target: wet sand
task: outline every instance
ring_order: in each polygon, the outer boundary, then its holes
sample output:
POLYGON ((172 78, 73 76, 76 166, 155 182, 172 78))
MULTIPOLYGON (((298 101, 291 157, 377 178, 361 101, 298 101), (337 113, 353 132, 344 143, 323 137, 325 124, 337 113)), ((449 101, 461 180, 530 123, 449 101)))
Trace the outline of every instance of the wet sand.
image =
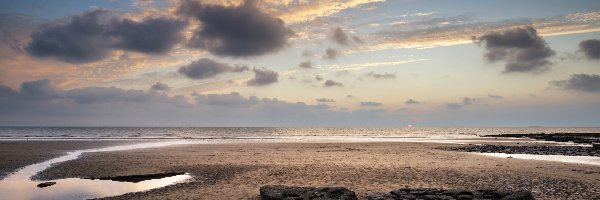
POLYGON ((33 164, 45 161, 65 154, 70 151, 118 145, 131 144, 137 141, 125 140, 120 141, 118 140, 103 140, 87 141, 83 140, 61 141, 52 141, 44 140, 46 141, 34 140, 18 140, 13 141, 0 141, 0 181, 9 174, 16 171, 20 168, 33 164))
POLYGON ((260 186, 277 184, 303 186, 338 186, 350 188, 362 199, 372 192, 385 192, 405 187, 418 188, 422 187, 468 189, 528 190, 533 192, 537 199, 600 199, 600 166, 482 156, 474 153, 447 151, 442 149, 461 146, 457 144, 411 143, 393 142, 395 143, 249 143, 227 144, 196 144, 124 151, 93 153, 86 153, 79 159, 58 164, 39 174, 36 178, 46 180, 73 177, 83 178, 134 175, 173 172, 188 172, 195 177, 192 181, 145 192, 127 194, 110 199, 242 199, 257 198, 260 186))

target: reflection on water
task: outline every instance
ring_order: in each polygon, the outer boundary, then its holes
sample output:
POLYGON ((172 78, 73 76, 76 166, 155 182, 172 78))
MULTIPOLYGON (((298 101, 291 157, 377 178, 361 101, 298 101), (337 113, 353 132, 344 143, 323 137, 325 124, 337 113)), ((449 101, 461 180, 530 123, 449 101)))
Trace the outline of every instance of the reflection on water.
POLYGON ((506 158, 510 157, 520 159, 540 160, 543 161, 554 161, 559 162, 574 163, 594 165, 600 165, 600 157, 588 156, 575 156, 553 155, 543 155, 521 154, 516 154, 496 153, 477 153, 477 154, 496 157, 506 158))
POLYGON ((57 180, 52 180, 57 184, 39 189, 36 185, 43 182, 33 181, 28 179, 20 180, 3 181, 0 185, 0 194, 9 199, 44 199, 51 200, 84 199, 106 197, 119 195, 132 192, 137 192, 166 186, 189 179, 192 176, 185 174, 159 179, 155 179, 143 181, 137 183, 113 181, 109 180, 95 180, 74 178, 70 178, 57 180))
POLYGON ((135 183, 127 182, 120 182, 108 180, 96 180, 73 178, 51 180, 57 184, 42 188, 36 187, 43 181, 32 181, 31 177, 54 164, 76 159, 83 153, 127 150, 143 148, 161 147, 178 144, 188 144, 191 142, 183 141, 171 141, 169 142, 147 143, 96 149, 82 150, 68 153, 67 155, 52 159, 41 163, 30 165, 9 176, 5 179, 0 181, 0 199, 56 199, 83 199, 105 197, 119 195, 132 192, 137 192, 162 187, 187 180, 192 177, 188 174, 182 174, 158 179, 146 180, 135 183))

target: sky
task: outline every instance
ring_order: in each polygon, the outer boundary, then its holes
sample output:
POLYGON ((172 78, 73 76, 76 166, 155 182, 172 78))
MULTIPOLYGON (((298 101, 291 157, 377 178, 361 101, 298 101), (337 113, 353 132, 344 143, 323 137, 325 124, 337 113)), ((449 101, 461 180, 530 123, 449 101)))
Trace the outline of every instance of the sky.
POLYGON ((462 1, 422 0, 198 0, 52 0, 0 0, 0 126, 203 126, 338 127, 524 127, 532 126, 600 127, 600 3, 594 0, 462 1))

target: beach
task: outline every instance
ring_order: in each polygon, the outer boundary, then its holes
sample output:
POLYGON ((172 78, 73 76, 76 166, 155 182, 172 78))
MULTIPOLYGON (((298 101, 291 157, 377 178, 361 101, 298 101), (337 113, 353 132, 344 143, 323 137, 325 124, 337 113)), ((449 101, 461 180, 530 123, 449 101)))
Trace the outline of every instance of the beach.
MULTIPOLYGON (((536 199, 600 199, 600 166, 592 165, 485 156, 470 152, 460 152, 447 150, 466 144, 413 142, 247 142, 185 144, 156 148, 137 149, 121 151, 84 153, 77 159, 56 164, 35 176, 35 180, 52 180, 66 178, 89 178, 175 172, 188 172, 193 178, 185 182, 144 192, 130 193, 106 199, 258 199, 260 186, 267 185, 313 186, 317 187, 330 186, 345 187, 354 191, 361 200, 375 192, 386 192, 402 188, 436 188, 473 190, 477 189, 516 190, 530 190, 536 199)), ((3 166, 2 173, 42 160, 46 159, 76 148, 83 149, 126 144, 134 141, 57 141, 45 142, 11 141, 9 145, 2 144, 3 166), (18 155, 20 159, 3 159, 8 155, 18 155), (53 150, 44 152, 45 147, 53 150)))

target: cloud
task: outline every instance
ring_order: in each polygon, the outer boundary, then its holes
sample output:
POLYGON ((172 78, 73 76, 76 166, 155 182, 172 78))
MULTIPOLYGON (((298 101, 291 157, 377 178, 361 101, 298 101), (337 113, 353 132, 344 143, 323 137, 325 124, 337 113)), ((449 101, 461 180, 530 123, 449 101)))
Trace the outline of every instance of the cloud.
MULTIPOLYGON (((0 125, 5 126, 131 126, 143 127, 147 126, 180 127, 200 126, 215 127, 355 127, 397 127, 401 124, 408 123, 405 119, 412 117, 396 111, 388 111, 375 107, 350 111, 343 109, 333 110, 334 108, 323 104, 312 105, 301 102, 293 102, 271 98, 261 98, 254 96, 243 96, 237 93, 217 94, 196 94, 190 97, 172 96, 158 92, 138 90, 128 90, 112 87, 88 87, 65 90, 54 88, 49 80, 23 82, 16 90, 0 84, 0 125)), ((435 112, 425 115, 419 115, 423 119, 409 123, 424 126, 529 126, 533 125, 578 126, 593 127, 598 126, 599 112, 593 112, 600 108, 597 102, 580 102, 564 103, 546 105, 537 103, 515 107, 481 107, 477 109, 456 110, 452 112, 435 112), (573 118, 564 116, 576 116, 573 118)))
POLYGON ((339 87, 343 87, 343 84, 342 83, 331 80, 326 80, 324 84, 325 87, 332 87, 336 86, 339 87))
POLYGON ((409 105, 420 104, 420 102, 413 99, 407 99, 409 100, 405 101, 405 104, 409 105))
POLYGON ((323 17, 332 15, 346 9, 354 8, 368 4, 373 3, 386 1, 384 0, 358 0, 342 1, 320 0, 313 0, 309 1, 298 1, 294 3, 290 3, 289 1, 268 1, 276 3, 272 7, 276 9, 275 14, 279 16, 286 21, 291 22, 300 22, 310 20, 318 19, 323 17))
POLYGON ((464 105, 457 103, 447 103, 446 106, 447 108, 452 109, 458 109, 462 107, 464 105))
MULTIPOLYGON (((386 0, 347 0, 349 1, 315 0, 300 1, 292 0, 262 0, 252 2, 262 10, 280 18, 289 23, 300 23, 322 19, 347 9, 351 9, 378 2, 382 2, 386 0)), ((230 5, 238 5, 243 4, 247 0, 203 0, 202 2, 209 4, 230 5)))
POLYGON ((356 36, 352 36, 352 38, 356 43, 360 44, 364 44, 364 42, 360 37, 356 36))
POLYGON ((164 84, 160 82, 156 82, 156 83, 152 85, 150 89, 156 91, 166 91, 170 90, 170 87, 166 84, 164 84))
POLYGON ((215 61, 211 59, 206 58, 202 58, 187 65, 180 67, 178 71, 179 73, 183 74, 189 78, 194 79, 202 79, 211 78, 223 73, 230 72, 241 72, 245 71, 250 68, 246 66, 232 66, 228 64, 215 61))
POLYGON ((209 94, 205 95, 199 94, 195 95, 197 102, 202 105, 206 105, 222 107, 250 107, 259 103, 260 100, 257 97, 253 96, 246 98, 237 93, 238 92, 233 92, 229 94, 209 94))
POLYGON ((463 105, 470 105, 475 101, 477 100, 472 98, 466 97, 464 97, 463 100, 463 105))
POLYGON ((472 40, 467 36, 474 35, 483 35, 493 31, 507 30, 525 26, 533 26, 542 36, 548 36, 594 32, 600 31, 600 12, 588 12, 586 13, 574 13, 562 16, 554 17, 511 20, 478 22, 473 20, 475 18, 467 15, 441 18, 426 18, 408 19, 404 16, 386 19, 361 25, 362 26, 369 26, 374 23, 381 25, 376 28, 368 27, 370 29, 374 29, 374 33, 367 35, 368 44, 362 46, 359 51, 373 51, 389 49, 408 48, 426 48, 440 46, 447 46, 472 43, 472 40))
POLYGON ((394 66, 406 64, 416 62, 426 61, 429 59, 411 59, 407 60, 396 61, 384 62, 374 62, 368 63, 346 64, 340 64, 320 65, 320 66, 328 69, 335 70, 347 71, 348 70, 360 70, 368 68, 373 68, 385 66, 394 66))
POLYGON ((113 87, 87 87, 68 90, 55 89, 47 79, 22 83, 17 91, 0 84, 0 125, 7 126, 121 126, 231 126, 239 127, 256 126, 275 126, 279 127, 294 126, 371 126, 394 125, 398 121, 390 118, 391 114, 384 111, 369 111, 365 110, 349 111, 332 111, 329 106, 321 104, 311 105, 301 102, 292 102, 271 98, 261 98, 254 96, 245 97, 236 92, 225 94, 195 94, 189 98, 181 96, 169 96, 160 92, 137 90, 129 90, 113 87))
POLYGON ((490 94, 488 94, 489 99, 490 98, 497 99, 503 99, 503 96, 496 95, 490 94))
POLYGON ((370 72, 366 74, 366 76, 371 77, 377 79, 392 79, 396 78, 396 75, 394 74, 389 73, 385 73, 381 74, 373 72, 370 72))
POLYGON ((306 62, 301 62, 299 65, 300 68, 304 68, 309 69, 307 68, 312 68, 312 64, 311 61, 304 61, 306 62))
POLYGON ((265 69, 256 69, 256 68, 252 70, 255 74, 254 78, 248 81, 246 85, 255 86, 261 86, 271 84, 277 82, 278 82, 278 78, 279 74, 277 72, 265 69))
POLYGON ((311 57, 315 55, 314 52, 309 49, 304 49, 302 53, 302 56, 305 57, 311 57))
POLYGON ((26 82, 22 83, 20 87, 20 93, 23 97, 30 98, 41 98, 39 99, 48 98, 55 98, 64 96, 64 94, 50 86, 50 81, 47 79, 43 79, 41 80, 26 82))
POLYGON ((36 57, 55 57, 67 62, 78 63, 96 61, 106 57, 110 49, 110 44, 106 43, 107 39, 105 34, 108 14, 107 10, 94 10, 96 11, 87 12, 81 15, 73 16, 68 23, 61 25, 47 25, 40 30, 32 34, 32 41, 26 48, 27 52, 36 57))
POLYGON ((32 17, 20 14, 16 14, 0 13, 0 60, 8 59, 11 60, 13 59, 24 51, 22 44, 30 39, 29 34, 37 27, 40 22, 32 18, 32 17))
POLYGON ((485 47, 487 51, 485 57, 489 62, 494 62, 502 60, 506 61, 504 73, 517 72, 540 72, 546 70, 551 63, 548 59, 556 54, 554 51, 548 47, 547 43, 537 32, 532 26, 526 26, 528 27, 510 29, 498 32, 493 32, 477 37, 473 38, 476 43, 485 47))
POLYGON ((379 107, 383 105, 382 103, 376 102, 366 101, 368 102, 360 102, 360 106, 371 107, 379 107))
POLYGON ((316 101, 320 103, 331 103, 336 101, 333 99, 321 98, 317 98, 316 101))
POLYGON ((325 54, 321 57, 324 59, 336 59, 334 58, 338 57, 339 53, 336 49, 332 48, 328 48, 325 50, 325 54))
POLYGON ((47 24, 31 35, 31 41, 25 49, 31 55, 37 57, 53 57, 66 62, 73 63, 82 63, 98 61, 104 58, 114 49, 120 49, 145 53, 161 54, 167 52, 177 43, 183 39, 181 32, 186 25, 184 21, 174 19, 162 18, 153 18, 145 19, 140 22, 136 22, 128 19, 119 19, 114 17, 106 10, 98 9, 73 16, 64 24, 55 23, 47 24))
POLYGON ((319 81, 323 81, 324 80, 321 76, 317 75, 315 76, 315 80, 319 81))
POLYGON ((555 86, 569 90, 577 90, 587 92, 600 92, 600 75, 593 74, 587 75, 589 74, 574 74, 570 76, 570 79, 566 80, 551 81, 550 84, 555 86))
POLYGON ((347 34, 340 28, 339 27, 337 28, 332 29, 331 34, 331 39, 338 44, 343 45, 348 45, 349 43, 349 38, 347 34))
POLYGON ((140 52, 145 53, 164 53, 168 51, 176 44, 183 40, 183 35, 179 32, 188 24, 182 21, 181 21, 164 18, 151 18, 140 22, 136 22, 129 19, 124 19, 118 22, 113 23, 109 33, 115 41, 114 48, 140 52))
POLYGON ((468 97, 464 97, 461 103, 447 103, 446 106, 449 109, 458 109, 463 107, 464 106, 468 106, 473 104, 478 99, 468 97))
POLYGON ((193 47, 204 49, 214 54, 223 56, 240 57, 257 56, 278 51, 288 45, 287 39, 295 34, 293 31, 285 25, 284 21, 269 15, 258 9, 253 1, 247 0, 243 4, 236 6, 228 7, 221 5, 208 5, 195 1, 185 1, 179 8, 179 13, 196 19, 201 22, 201 26, 193 32, 193 35, 190 41, 190 46, 193 47))
POLYGON ((579 43, 579 51, 583 52, 585 56, 589 59, 600 59, 600 40, 596 39, 592 39, 588 40, 585 40, 579 43))

